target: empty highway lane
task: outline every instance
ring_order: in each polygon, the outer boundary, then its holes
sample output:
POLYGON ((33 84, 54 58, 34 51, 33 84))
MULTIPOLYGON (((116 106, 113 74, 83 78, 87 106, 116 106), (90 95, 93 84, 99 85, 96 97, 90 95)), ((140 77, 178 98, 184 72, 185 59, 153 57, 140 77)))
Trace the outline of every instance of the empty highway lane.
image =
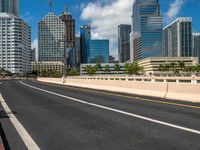
POLYGON ((132 95, 119 94, 64 86, 55 85, 30 81, 14 81, 3 81, 0 85, 0 97, 1 103, 0 112, 1 126, 5 135, 5 140, 9 149, 20 150, 26 149, 35 150, 39 149, 44 150, 200 150, 200 105, 192 103, 174 102, 168 101, 164 103, 162 100, 151 98, 144 98, 138 98, 132 95))

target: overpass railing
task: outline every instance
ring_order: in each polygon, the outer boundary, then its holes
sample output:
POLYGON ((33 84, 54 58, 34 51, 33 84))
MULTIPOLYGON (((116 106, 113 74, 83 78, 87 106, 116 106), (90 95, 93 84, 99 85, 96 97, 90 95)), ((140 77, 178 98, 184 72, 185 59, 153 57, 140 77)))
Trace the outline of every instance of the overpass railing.
POLYGON ((200 84, 200 77, 194 76, 187 77, 185 76, 179 76, 181 77, 173 76, 151 76, 153 77, 147 76, 122 76, 124 75, 113 76, 107 75, 109 76, 82 76, 66 77, 69 79, 74 79, 91 80, 102 80, 121 81, 144 82, 155 82, 172 83, 181 83, 196 84, 200 84))

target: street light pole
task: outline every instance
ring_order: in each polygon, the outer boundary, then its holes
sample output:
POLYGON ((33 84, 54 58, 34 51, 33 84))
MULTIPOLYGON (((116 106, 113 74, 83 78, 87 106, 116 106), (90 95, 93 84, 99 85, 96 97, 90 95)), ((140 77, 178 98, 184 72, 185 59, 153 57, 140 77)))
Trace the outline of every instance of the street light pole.
POLYGON ((67 51, 66 53, 67 49, 66 43, 67 43, 66 39, 66 35, 64 35, 64 42, 63 40, 64 44, 64 62, 63 75, 64 79, 65 78, 67 74, 67 58, 68 60, 67 51))

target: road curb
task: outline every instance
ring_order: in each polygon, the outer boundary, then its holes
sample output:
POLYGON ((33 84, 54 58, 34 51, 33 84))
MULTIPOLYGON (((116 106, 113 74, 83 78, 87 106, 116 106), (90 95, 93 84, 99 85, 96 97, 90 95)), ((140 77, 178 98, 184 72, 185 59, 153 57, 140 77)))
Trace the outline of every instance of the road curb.
POLYGON ((10 150, 6 137, 2 126, 0 121, 0 150, 10 150), (4 146, 5 145, 7 146, 4 146))

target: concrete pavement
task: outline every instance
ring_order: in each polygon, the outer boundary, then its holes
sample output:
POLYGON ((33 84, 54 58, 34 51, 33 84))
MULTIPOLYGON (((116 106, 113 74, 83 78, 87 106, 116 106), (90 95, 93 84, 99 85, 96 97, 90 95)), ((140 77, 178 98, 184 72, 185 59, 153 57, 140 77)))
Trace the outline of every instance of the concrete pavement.
MULTIPOLYGON (((78 88, 66 87, 29 81, 23 81, 24 85, 18 81, 7 81, 0 85, 0 91, 5 101, 17 119, 40 149, 51 150, 55 149, 64 150, 68 149, 81 150, 134 150, 158 150, 200 150, 200 142, 199 144, 200 135, 196 133, 154 122, 136 116, 140 116, 153 119, 162 122, 197 131, 200 131, 200 113, 199 104, 191 103, 182 103, 180 105, 170 105, 162 103, 156 103, 149 101, 140 101, 131 97, 130 95, 120 96, 114 93, 110 94, 111 95, 102 92, 78 88), (182 107, 181 105, 195 106, 198 107, 182 107), (126 112, 127 114, 117 112, 112 110, 117 110, 121 112, 126 112), (134 114, 134 116, 126 115, 128 114, 134 114), (104 106, 102 107, 95 107, 97 106, 104 106), (53 93, 44 92, 48 91, 53 93)), ((17 132, 14 126, 8 118, 1 118, 1 122, 11 149, 26 149, 24 142, 17 132)), ((2 107, 0 111, 4 111, 2 107)))

